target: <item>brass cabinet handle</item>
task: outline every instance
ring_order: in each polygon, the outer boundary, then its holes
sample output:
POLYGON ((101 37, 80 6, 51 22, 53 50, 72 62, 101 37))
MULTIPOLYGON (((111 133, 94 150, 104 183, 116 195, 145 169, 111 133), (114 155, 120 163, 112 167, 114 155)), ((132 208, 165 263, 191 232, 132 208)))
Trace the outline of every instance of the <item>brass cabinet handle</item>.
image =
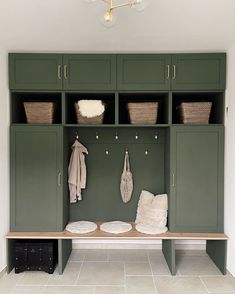
POLYGON ((64 65, 64 78, 67 79, 68 79, 68 69, 67 65, 64 65))
POLYGON ((61 184, 61 173, 59 171, 58 176, 58 180, 57 178, 58 181, 58 185, 60 188, 61 184))
POLYGON ((171 78, 176 79, 176 65, 173 65, 173 77, 171 78))
POLYGON ((169 79, 170 77, 170 65, 167 65, 167 75, 166 79, 169 79))
POLYGON ((175 175, 176 174, 172 173, 172 187, 175 187, 175 175))
POLYGON ((58 65, 57 72, 58 79, 61 79, 62 78, 61 71, 61 65, 58 65))

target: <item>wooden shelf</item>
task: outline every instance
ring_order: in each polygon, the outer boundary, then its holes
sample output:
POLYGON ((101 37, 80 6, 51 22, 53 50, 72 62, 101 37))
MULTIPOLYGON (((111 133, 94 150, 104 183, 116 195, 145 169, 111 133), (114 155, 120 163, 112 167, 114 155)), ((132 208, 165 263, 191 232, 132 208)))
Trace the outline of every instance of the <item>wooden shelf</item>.
POLYGON ((85 234, 77 234, 71 233, 65 230, 61 232, 9 232, 6 236, 7 239, 93 239, 97 240, 102 239, 123 239, 121 240, 129 239, 138 240, 142 239, 153 240, 228 240, 228 237, 223 233, 177 233, 167 232, 162 234, 150 235, 137 232, 134 227, 134 223, 131 223, 133 227, 131 231, 123 234, 114 234, 106 233, 100 230, 99 227, 103 222, 97 222, 98 228, 97 230, 91 233, 85 234))

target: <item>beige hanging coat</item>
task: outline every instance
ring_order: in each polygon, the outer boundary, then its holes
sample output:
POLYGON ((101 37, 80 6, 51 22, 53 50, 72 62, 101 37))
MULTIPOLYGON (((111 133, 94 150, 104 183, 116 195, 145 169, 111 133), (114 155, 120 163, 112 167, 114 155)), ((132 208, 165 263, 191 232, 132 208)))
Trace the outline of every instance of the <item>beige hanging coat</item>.
POLYGON ((70 203, 75 203, 79 200, 82 200, 81 191, 81 189, 85 189, 86 187, 86 171, 85 158, 84 153, 88 154, 88 152, 86 148, 77 140, 76 139, 72 147, 73 148, 68 169, 68 180, 70 195, 70 203))

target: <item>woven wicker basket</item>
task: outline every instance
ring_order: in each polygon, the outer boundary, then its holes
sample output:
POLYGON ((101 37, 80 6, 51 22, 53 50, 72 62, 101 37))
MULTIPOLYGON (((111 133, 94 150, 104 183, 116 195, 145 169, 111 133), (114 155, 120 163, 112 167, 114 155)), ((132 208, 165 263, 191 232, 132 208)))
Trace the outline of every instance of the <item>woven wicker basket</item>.
POLYGON ((131 124, 156 124, 157 120, 158 110, 158 103, 156 102, 130 102, 132 103, 128 103, 127 106, 129 114, 131 124))
MULTIPOLYGON (((86 117, 82 116, 81 112, 79 111, 79 107, 78 102, 75 102, 74 105, 76 113, 77 119, 77 123, 80 124, 102 124, 104 119, 104 113, 98 116, 87 118, 89 117, 86 117)), ((105 103, 102 102, 103 105, 106 106, 105 103)))
POLYGON ((34 124, 34 123, 45 124, 43 123, 51 124, 53 123, 55 111, 56 109, 56 103, 52 102, 23 102, 24 106, 27 120, 27 123, 34 124))
POLYGON ((189 124, 208 124, 209 122, 212 104, 212 102, 183 102, 179 105, 178 109, 179 113, 179 117, 180 123, 189 124))

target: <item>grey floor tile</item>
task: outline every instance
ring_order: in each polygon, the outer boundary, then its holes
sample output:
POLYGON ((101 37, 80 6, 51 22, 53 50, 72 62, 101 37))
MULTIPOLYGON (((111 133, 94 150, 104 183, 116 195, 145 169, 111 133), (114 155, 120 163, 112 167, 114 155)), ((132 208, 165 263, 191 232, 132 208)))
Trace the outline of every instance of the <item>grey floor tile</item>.
POLYGON ((151 267, 152 269, 153 275, 171 275, 171 274, 165 259, 163 255, 162 254, 160 255, 156 255, 153 257, 151 257, 149 258, 151 267))
POLYGON ((68 263, 62 275, 59 275, 58 271, 56 270, 52 276, 51 274, 48 282, 48 285, 56 285, 54 286, 61 285, 73 285, 75 284, 81 268, 81 262, 76 262, 72 263, 68 263))
POLYGON ((9 274, 4 274, 0 279, 0 293, 3 294, 8 294, 12 292, 10 291, 13 291, 17 283, 19 282, 23 275, 23 273, 19 274, 15 274, 13 271, 9 274))
POLYGON ((35 286, 37 285, 31 286, 27 286, 23 285, 21 286, 17 286, 10 292, 7 294, 33 294, 31 293, 36 294, 40 294, 44 293, 45 286, 35 286))
POLYGON ((147 250, 110 250, 109 253, 109 261, 115 261, 132 262, 148 262, 148 254, 147 250))
POLYGON ((181 275, 221 275, 221 273, 212 260, 207 256, 193 256, 181 255, 177 255, 176 260, 176 265, 181 275))
POLYGON ((107 261, 108 259, 108 251, 106 250, 87 250, 84 261, 107 261))
POLYGON ((78 279, 77 282, 78 285, 124 285, 124 264, 119 262, 84 262, 82 266, 80 274, 78 279))
POLYGON ((93 294, 94 292, 94 287, 88 286, 47 286, 43 294, 93 294))
POLYGON ((151 268, 149 263, 136 263, 133 262, 129 263, 125 263, 125 271, 126 275, 152 275, 151 268))
POLYGON ((162 277, 158 276, 155 276, 155 283, 157 290, 157 294, 207 294, 206 288, 204 287, 202 282, 201 281, 198 277, 178 277, 166 276, 162 277))
POLYGON ((86 250, 81 250, 75 249, 73 250, 72 250, 69 260, 69 262, 80 262, 84 260, 86 254, 86 250))
POLYGON ((206 286, 209 292, 225 292, 229 291, 231 292, 235 292, 235 278, 230 275, 225 275, 227 276, 223 276, 205 277, 201 277, 202 280, 206 286))
POLYGON ((127 276, 126 279, 126 294, 156 294, 155 288, 152 276, 127 276))
POLYGON ((20 274, 20 275, 22 274, 22 278, 17 282, 17 285, 47 285, 49 280, 50 276, 48 273, 42 272, 25 272, 20 274))
POLYGON ((124 294, 125 292, 125 288, 120 286, 97 286, 95 289, 95 294, 124 294))

